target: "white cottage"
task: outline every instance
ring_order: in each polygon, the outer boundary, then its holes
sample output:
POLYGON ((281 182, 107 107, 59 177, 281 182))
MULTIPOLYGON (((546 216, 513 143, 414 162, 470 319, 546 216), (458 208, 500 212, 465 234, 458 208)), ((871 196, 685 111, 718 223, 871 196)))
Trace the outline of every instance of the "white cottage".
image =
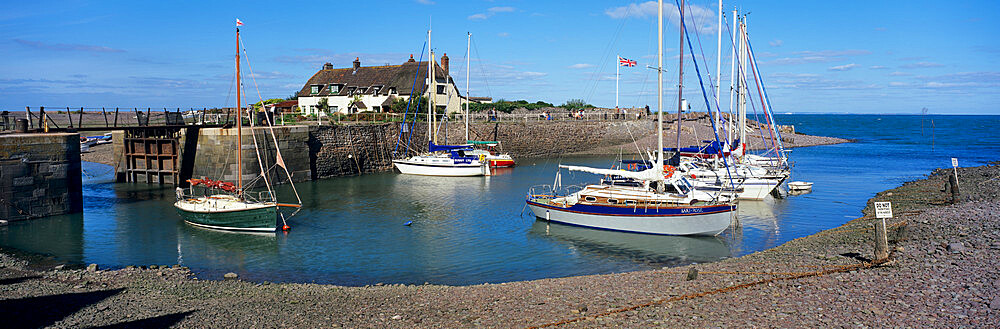
MULTIPOLYGON (((391 104, 397 99, 409 99, 411 92, 428 98, 427 62, 416 62, 411 55, 409 60, 400 65, 393 65, 362 67, 358 57, 351 68, 335 68, 329 63, 324 64, 322 69, 312 76, 305 85, 297 94, 299 107, 307 114, 316 113, 319 109, 320 100, 326 98, 330 113, 386 112, 391 104)), ((461 111, 462 97, 448 73, 449 67, 449 60, 446 54, 441 59, 441 64, 435 63, 436 91, 433 96, 436 108, 451 113, 461 111)), ((420 110, 426 112, 426 104, 421 104, 420 110)))

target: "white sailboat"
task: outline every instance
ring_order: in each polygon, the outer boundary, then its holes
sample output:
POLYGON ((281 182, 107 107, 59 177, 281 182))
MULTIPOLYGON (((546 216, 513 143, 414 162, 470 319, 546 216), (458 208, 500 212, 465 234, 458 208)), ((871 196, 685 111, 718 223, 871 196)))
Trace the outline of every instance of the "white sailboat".
MULTIPOLYGON (((549 191, 536 191, 533 187, 527 195, 526 204, 538 218, 568 224, 601 229, 664 235, 717 235, 729 227, 737 205, 721 193, 712 194, 692 189, 686 183, 681 175, 674 172, 672 167, 664 165, 662 115, 663 81, 663 4, 659 0, 659 37, 658 60, 658 154, 652 167, 641 171, 632 171, 616 169, 607 169, 560 165, 560 169, 621 177, 639 182, 636 186, 592 184, 572 193, 560 194, 558 189, 560 173, 549 191)), ((680 64, 683 65, 683 10, 681 10, 681 53, 680 64)), ((684 8, 682 0, 680 8, 684 8)))
POLYGON ((469 145, 437 145, 434 130, 434 106, 436 95, 436 79, 434 71, 434 55, 431 49, 431 30, 428 30, 428 51, 430 55, 428 66, 428 153, 416 155, 403 159, 393 160, 393 166, 403 174, 434 176, 486 176, 491 175, 490 167, 485 155, 481 154, 472 154, 473 148, 469 145))

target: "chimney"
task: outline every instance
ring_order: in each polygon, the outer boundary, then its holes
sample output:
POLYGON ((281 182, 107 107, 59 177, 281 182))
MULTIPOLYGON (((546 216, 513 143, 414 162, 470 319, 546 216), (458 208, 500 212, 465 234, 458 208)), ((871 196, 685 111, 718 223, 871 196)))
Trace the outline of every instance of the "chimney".
POLYGON ((445 52, 444 54, 441 58, 441 65, 443 69, 445 75, 448 75, 449 69, 449 58, 445 52))
POLYGON ((413 54, 410 54, 410 57, 408 61, 406 62, 410 63, 415 62, 414 57, 413 59, 413 54))
POLYGON ((360 68, 361 63, 358 56, 353 63, 353 67, 355 71, 360 68))
POLYGON ((323 67, 324 70, 329 70, 333 69, 333 65, 330 63, 328 62, 324 64, 323 67))

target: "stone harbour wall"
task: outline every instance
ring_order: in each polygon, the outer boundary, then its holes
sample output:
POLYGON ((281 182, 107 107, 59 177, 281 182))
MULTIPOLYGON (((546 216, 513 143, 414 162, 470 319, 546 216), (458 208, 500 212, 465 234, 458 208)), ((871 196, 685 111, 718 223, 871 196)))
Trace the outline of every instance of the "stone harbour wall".
POLYGON ((54 133, 50 134, 14 134, 0 135, 0 220, 10 221, 81 212, 83 208, 82 197, 82 171, 80 159, 80 135, 75 133, 54 133))
MULTIPOLYGON (((237 138, 235 129, 210 128, 198 130, 197 141, 190 141, 197 144, 191 177, 217 179, 233 182, 237 182, 237 138)), ((258 152, 264 163, 264 169, 273 173, 268 179, 275 179, 278 184, 287 182, 287 177, 282 168, 276 166, 277 154, 274 141, 266 127, 244 128, 242 150, 243 165, 242 172, 244 184, 248 184, 258 177, 261 170, 261 164, 258 160, 258 152), (254 138, 256 138, 257 147, 255 147, 254 138)), ((308 126, 284 126, 274 128, 274 132, 283 162, 294 181, 304 181, 312 179, 308 143, 310 134, 308 126)), ((188 145, 188 139, 195 136, 190 132, 181 138, 180 145, 188 145)), ((190 155, 191 150, 185 149, 181 152, 182 161, 191 161, 184 158, 190 155)), ((261 180, 257 184, 264 184, 261 180)))

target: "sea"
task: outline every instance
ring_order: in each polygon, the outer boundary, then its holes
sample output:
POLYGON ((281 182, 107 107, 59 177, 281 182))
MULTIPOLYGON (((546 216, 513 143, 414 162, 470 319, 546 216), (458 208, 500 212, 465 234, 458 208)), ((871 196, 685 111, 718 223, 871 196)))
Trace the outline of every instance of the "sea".
MULTIPOLYGON (((774 116, 778 123, 794 125, 798 133, 849 138, 852 143, 796 148, 788 154, 794 166, 790 180, 814 182, 811 193, 739 203, 739 223, 716 237, 682 237, 624 233, 561 225, 535 218, 525 206, 524 197, 533 185, 552 184, 559 164, 607 167, 615 161, 614 156, 518 159, 518 167, 501 170, 492 177, 445 178, 403 175, 391 172, 320 180, 296 184, 305 207, 288 221, 291 231, 272 234, 240 234, 197 228, 183 223, 172 207, 175 195, 172 187, 113 182, 112 167, 84 162, 84 213, 16 222, 0 228, 0 246, 36 254, 72 264, 97 264, 105 270, 134 265, 179 265, 189 267, 199 279, 219 279, 227 272, 236 272, 243 279, 260 282, 310 282, 352 286, 376 284, 422 284, 467 285, 635 271, 718 261, 772 248, 790 240, 836 227, 858 216, 873 194, 924 177, 936 168, 950 168, 954 157, 960 166, 976 166, 1000 159, 1000 116, 972 115, 897 115, 791 114, 774 116)), ((586 173, 562 172, 562 182, 566 185, 594 182, 600 178, 586 173)), ((288 185, 279 187, 278 194, 290 199, 293 192, 288 185)))

